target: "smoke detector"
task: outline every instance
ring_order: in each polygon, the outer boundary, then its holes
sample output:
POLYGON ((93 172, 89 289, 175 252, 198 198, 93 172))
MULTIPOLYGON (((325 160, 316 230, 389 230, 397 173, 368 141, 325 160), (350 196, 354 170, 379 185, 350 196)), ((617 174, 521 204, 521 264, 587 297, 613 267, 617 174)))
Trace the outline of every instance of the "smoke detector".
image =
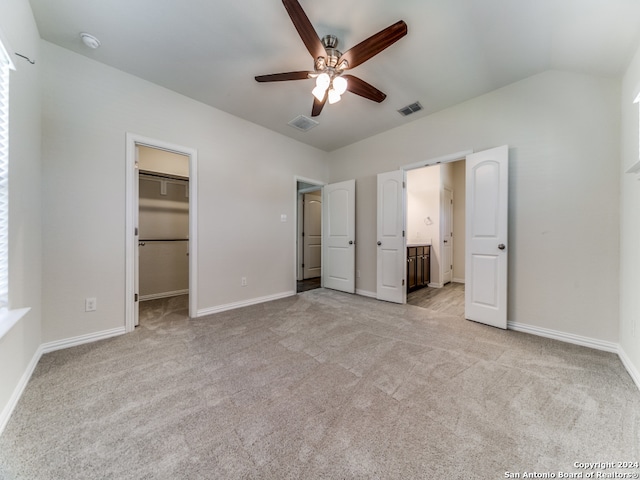
POLYGON ((88 33, 82 32, 80 35, 82 42, 88 47, 92 49, 96 49, 100 47, 101 43, 96 37, 88 33))

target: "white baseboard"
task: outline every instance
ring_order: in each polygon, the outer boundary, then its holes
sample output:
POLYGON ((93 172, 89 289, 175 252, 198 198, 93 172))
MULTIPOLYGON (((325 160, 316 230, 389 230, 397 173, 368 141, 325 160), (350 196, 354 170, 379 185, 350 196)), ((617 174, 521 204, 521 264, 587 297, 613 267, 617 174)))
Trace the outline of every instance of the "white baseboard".
POLYGON ((359 289, 356 289, 355 293, 358 295, 371 298, 377 298, 377 293, 359 289))
POLYGON ((124 326, 118 328, 57 341, 45 343, 39 346, 15 388, 7 404, 0 414, 0 436, 5 428, 35 369, 39 361, 43 354, 83 344, 105 339, 124 334, 125 330, 124 326))
POLYGON ((440 283, 430 283, 426 286, 433 288, 443 288, 444 286, 444 284, 440 283))
POLYGON ((624 366, 630 375, 636 386, 640 391, 640 372, 633 364, 622 347, 623 346, 619 346, 618 350, 618 354, 624 366))
POLYGON ((295 290, 278 294, 256 298, 222 305, 203 309, 197 311, 196 317, 201 317, 235 309, 285 298, 296 295, 295 290))
POLYGON ((103 331, 93 333, 70 338, 46 343, 41 345, 40 350, 41 348, 43 354, 80 345, 110 338, 116 336, 122 335, 126 333, 125 326, 103 331))
POLYGON ((527 333, 552 339, 609 352, 615 353, 619 353, 619 345, 615 343, 563 332, 530 325, 522 324, 515 322, 508 322, 507 328, 511 330, 527 333))
POLYGON ((463 277, 462 279, 458 278, 454 278, 453 277, 452 282, 457 283, 465 284, 465 280, 463 277))
POLYGON ((8 422, 32 375, 43 353, 42 346, 40 346, 36 351, 14 390, 9 400, 9 401, 0 414, 0 435, 2 434, 8 422))
POLYGON ((139 300, 142 301, 157 299, 165 298, 189 294, 188 288, 183 290, 173 291, 154 294, 142 295, 139 300))

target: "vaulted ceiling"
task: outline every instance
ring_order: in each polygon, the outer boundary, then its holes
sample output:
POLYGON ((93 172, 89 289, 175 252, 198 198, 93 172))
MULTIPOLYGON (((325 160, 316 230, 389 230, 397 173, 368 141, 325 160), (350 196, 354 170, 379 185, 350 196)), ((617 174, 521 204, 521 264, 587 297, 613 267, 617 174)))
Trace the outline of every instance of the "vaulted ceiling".
POLYGON ((408 35, 351 72, 387 94, 381 105, 347 92, 338 104, 326 105, 318 119, 319 125, 304 133, 287 124, 298 115, 311 116, 313 79, 261 84, 254 80, 255 75, 313 69, 313 62, 280 0, 196 0, 170 1, 146 0, 113 0, 98 2, 83 0, 30 0, 41 36, 48 41, 323 150, 333 150, 406 123, 548 69, 557 69, 620 78, 640 41, 640 0, 335 0, 298 0, 319 35, 336 34, 342 52, 400 19, 408 24, 408 35), (101 40, 101 48, 92 51, 81 42, 80 32, 89 32, 101 40), (405 118, 397 110, 418 100, 425 109, 405 118))

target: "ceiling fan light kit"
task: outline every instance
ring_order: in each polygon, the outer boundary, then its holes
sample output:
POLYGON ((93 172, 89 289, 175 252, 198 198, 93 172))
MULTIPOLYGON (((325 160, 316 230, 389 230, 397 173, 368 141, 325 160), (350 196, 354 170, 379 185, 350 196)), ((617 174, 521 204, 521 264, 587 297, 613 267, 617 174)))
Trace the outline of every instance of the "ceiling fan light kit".
POLYGON ((314 60, 314 71, 301 71, 255 76, 257 82, 272 82, 316 78, 316 84, 312 91, 314 99, 312 111, 312 116, 319 116, 327 100, 332 104, 337 103, 343 94, 347 91, 379 103, 386 98, 385 94, 371 85, 357 77, 345 74, 345 71, 354 68, 389 47, 407 34, 407 24, 403 21, 399 21, 365 40, 344 53, 337 50, 338 40, 335 35, 326 35, 320 40, 314 28, 297 0, 282 0, 289 15, 304 44, 314 60))

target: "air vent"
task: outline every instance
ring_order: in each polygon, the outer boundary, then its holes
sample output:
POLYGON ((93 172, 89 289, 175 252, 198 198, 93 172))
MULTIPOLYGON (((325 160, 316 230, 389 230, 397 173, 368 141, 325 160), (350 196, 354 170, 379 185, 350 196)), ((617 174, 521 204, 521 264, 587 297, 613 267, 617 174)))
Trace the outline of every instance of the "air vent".
POLYGON ((320 123, 312 119, 303 115, 300 115, 289 122, 287 124, 297 129, 305 132, 318 125, 320 123))
POLYGON ((406 116, 410 115, 423 109, 422 104, 421 106, 420 102, 416 102, 414 103, 406 106, 398 110, 398 111, 401 115, 406 116))

